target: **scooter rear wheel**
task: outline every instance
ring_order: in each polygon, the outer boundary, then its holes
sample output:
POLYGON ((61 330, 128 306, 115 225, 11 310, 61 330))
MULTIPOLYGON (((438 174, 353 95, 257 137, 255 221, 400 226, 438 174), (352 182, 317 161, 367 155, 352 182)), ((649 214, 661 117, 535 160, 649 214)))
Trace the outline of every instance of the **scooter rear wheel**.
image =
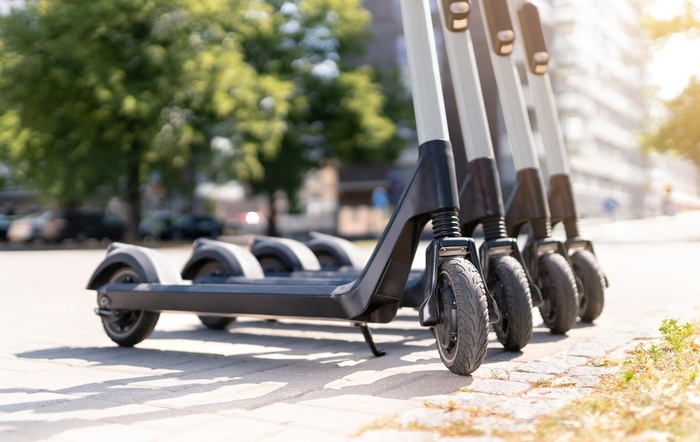
MULTIPOLYGON (((139 343, 148 337, 154 329, 159 318, 159 312, 128 310, 115 310, 109 315, 102 316, 102 322, 105 331, 112 341, 123 347, 130 347, 139 343)), ((121 267, 114 272, 108 279, 107 283, 132 283, 136 284, 142 282, 142 278, 139 276, 138 272, 130 267, 121 267)), ((98 296, 98 306, 99 304, 99 294, 98 296)))
MULTIPOLYGON (((227 274, 226 267, 218 261, 212 260, 201 266, 194 275, 192 279, 193 281, 200 277, 213 276, 232 276, 234 275, 227 274)), ((229 326, 233 322, 235 321, 235 317, 203 316, 197 316, 203 324, 208 328, 212 330, 222 330, 229 326)))
POLYGON ((539 258, 538 284, 543 296, 543 302, 539 310, 545 325, 555 334, 564 334, 575 325, 578 313, 578 295, 576 283, 572 268, 563 256, 555 253, 548 253, 539 258))
POLYGON ((284 260, 274 255, 264 255, 257 258, 265 274, 272 273, 277 273, 284 272, 288 273, 294 270, 285 264, 284 260))
POLYGON ((439 313, 439 321, 435 327, 436 343, 441 359, 447 368, 454 373, 461 375, 467 375, 475 371, 482 363, 486 355, 489 327, 488 310, 484 285, 480 274, 471 262, 463 258, 452 258, 440 265, 438 272, 437 291, 437 297, 439 313))
POLYGON ((494 329, 498 340, 507 351, 519 351, 528 344, 532 336, 533 324, 531 294, 526 274, 521 264, 513 256, 496 256, 491 261, 489 268, 488 282, 489 290, 496 300, 500 311, 500 317, 498 322, 494 323, 494 329))
POLYGON ((595 256, 590 251, 584 250, 579 250, 573 254, 570 258, 573 270, 576 275, 581 281, 583 285, 583 293, 579 293, 579 309, 578 314, 583 322, 591 323, 601 315, 604 305, 605 278, 602 270, 595 256))

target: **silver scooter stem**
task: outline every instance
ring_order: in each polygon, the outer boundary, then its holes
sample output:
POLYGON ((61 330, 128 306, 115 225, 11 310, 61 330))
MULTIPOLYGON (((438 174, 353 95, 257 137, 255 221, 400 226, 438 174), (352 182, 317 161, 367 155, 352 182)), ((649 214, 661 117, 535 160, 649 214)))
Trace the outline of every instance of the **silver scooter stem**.
POLYGON ((405 33, 407 54, 415 113, 419 145, 432 140, 449 140, 446 113, 443 99, 440 75, 429 4, 428 0, 401 0, 403 27, 412 31, 405 33))

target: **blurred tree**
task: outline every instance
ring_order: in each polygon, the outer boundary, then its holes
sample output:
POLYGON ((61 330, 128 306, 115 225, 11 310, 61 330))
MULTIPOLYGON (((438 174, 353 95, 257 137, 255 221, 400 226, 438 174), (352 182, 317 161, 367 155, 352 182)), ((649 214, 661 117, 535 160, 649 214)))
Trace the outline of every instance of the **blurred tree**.
MULTIPOLYGON (((377 72, 370 66, 357 66, 372 36, 367 32, 371 17, 359 0, 266 0, 276 13, 273 18, 274 27, 247 34, 242 43, 248 61, 258 72, 291 82, 295 86, 291 97, 286 129, 279 154, 262 155, 261 160, 265 173, 262 179, 251 179, 254 192, 268 195, 273 199, 276 191, 284 191, 294 206, 297 193, 307 172, 329 160, 366 163, 394 160, 406 143, 399 135, 394 118, 410 117, 402 124, 411 125, 411 114, 397 109, 412 109, 409 94, 396 82, 387 81, 383 92, 377 72)), ((277 235, 275 205, 272 204, 268 234, 277 235)))
MULTIPOLYGON (((650 150, 673 152, 692 160, 700 167, 700 127, 697 123, 700 119, 700 82, 697 77, 693 77, 677 98, 662 101, 668 111, 669 115, 662 123, 655 127, 642 137, 642 142, 645 147, 650 150)), ((652 38, 662 45, 672 36, 680 34, 690 38, 698 38, 700 31, 700 8, 693 2, 689 0, 685 2, 684 12, 667 20, 659 20, 651 18, 645 19, 644 24, 652 38)))
POLYGON ((63 1, 39 0, 27 4, 27 8, 0 19, 0 152, 12 159, 16 173, 66 203, 83 201, 101 188, 123 193, 128 206, 130 238, 135 238, 140 215, 142 185, 151 170, 159 170, 166 178, 185 178, 185 185, 193 186, 193 167, 208 160, 210 140, 217 135, 236 140, 231 157, 240 175, 261 176, 262 168, 257 155, 273 156, 284 133, 291 85, 272 76, 258 73, 245 62, 239 43, 245 32, 269 29, 269 6, 253 1, 187 0, 81 0, 63 1))

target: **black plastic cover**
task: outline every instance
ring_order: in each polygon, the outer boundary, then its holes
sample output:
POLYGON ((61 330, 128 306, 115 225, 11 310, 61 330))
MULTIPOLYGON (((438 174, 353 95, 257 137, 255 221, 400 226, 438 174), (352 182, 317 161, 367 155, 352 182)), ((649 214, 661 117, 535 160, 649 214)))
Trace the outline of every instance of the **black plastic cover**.
POLYGON ((542 75, 546 73, 548 69, 549 55, 547 48, 538 10, 534 4, 527 2, 518 6, 518 16, 527 59, 530 70, 534 75, 542 75))

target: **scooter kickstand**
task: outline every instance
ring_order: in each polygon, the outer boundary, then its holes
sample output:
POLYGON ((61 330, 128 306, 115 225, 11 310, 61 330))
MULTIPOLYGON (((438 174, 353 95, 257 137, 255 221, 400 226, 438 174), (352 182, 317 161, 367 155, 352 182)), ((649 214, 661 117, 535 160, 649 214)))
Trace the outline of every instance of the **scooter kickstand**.
POLYGON ((356 326, 359 327, 367 344, 368 344, 374 356, 379 357, 386 355, 385 351, 377 348, 370 331, 366 323, 355 323, 356 326))

